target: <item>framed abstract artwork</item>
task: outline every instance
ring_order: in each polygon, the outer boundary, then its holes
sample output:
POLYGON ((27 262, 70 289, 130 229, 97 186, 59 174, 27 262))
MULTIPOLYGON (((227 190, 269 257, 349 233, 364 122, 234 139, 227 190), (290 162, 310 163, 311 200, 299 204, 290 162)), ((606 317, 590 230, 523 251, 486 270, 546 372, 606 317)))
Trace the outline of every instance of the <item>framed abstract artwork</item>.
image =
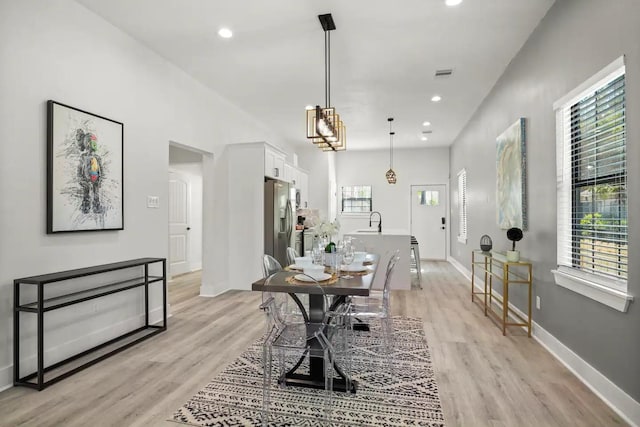
POLYGON ((122 123, 50 100, 47 104, 47 233, 117 230, 124 230, 123 199, 123 146, 124 128, 122 123))
POLYGON ((496 138, 497 144, 496 150, 497 156, 496 170, 497 174, 496 196, 497 214, 497 223, 501 229, 508 229, 514 227, 527 230, 527 212, 526 175, 525 118, 520 118, 496 138))

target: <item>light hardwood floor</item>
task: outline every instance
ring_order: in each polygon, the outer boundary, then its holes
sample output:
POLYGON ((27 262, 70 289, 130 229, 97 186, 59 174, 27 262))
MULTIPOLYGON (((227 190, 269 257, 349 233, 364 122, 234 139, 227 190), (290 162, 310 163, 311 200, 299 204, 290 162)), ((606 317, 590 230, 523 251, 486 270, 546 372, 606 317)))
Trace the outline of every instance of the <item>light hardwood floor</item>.
MULTIPOLYGON (((39 392, 18 387, 0 393, 0 426, 166 426, 177 425, 167 421, 174 412, 263 332, 262 314, 257 308, 261 296, 254 292, 231 291, 214 298, 198 297, 200 274, 192 273, 180 277, 168 286, 172 314, 167 331, 39 392)), ((626 425, 607 406, 538 344, 523 332, 511 329, 512 334, 503 337, 500 330, 489 318, 485 318, 481 309, 470 302, 468 282, 447 262, 423 262, 423 288, 393 293, 392 299, 393 313, 423 318, 427 340, 432 356, 447 426, 603 426, 626 425)))

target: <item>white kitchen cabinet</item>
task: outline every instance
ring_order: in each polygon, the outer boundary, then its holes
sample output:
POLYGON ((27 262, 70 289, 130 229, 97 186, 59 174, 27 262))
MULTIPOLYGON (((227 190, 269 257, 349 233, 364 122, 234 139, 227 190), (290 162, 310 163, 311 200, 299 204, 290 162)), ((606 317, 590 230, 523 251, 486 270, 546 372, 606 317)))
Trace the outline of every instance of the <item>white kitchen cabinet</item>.
POLYGON ((284 179, 285 161, 286 155, 272 147, 266 145, 264 148, 265 157, 264 170, 264 176, 282 180, 284 179))
POLYGON ((295 186, 300 192, 300 208, 309 208, 308 202, 309 198, 308 193, 308 174, 304 171, 297 169, 297 177, 295 186))
POLYGON ((284 173, 283 178, 282 180, 291 184, 295 187, 296 187, 297 177, 297 170, 294 166, 285 163, 284 168, 284 173))

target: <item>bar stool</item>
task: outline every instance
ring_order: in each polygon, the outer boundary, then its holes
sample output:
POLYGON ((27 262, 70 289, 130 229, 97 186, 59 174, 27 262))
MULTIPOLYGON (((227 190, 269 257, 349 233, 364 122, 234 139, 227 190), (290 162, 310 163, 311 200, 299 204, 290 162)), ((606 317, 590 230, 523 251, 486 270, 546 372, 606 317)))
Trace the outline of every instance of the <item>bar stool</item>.
POLYGON ((418 280, 419 284, 419 288, 422 289, 422 280, 420 263, 419 246, 418 242, 415 236, 411 236, 411 248, 410 246, 411 253, 410 266, 418 271, 417 272, 418 280))

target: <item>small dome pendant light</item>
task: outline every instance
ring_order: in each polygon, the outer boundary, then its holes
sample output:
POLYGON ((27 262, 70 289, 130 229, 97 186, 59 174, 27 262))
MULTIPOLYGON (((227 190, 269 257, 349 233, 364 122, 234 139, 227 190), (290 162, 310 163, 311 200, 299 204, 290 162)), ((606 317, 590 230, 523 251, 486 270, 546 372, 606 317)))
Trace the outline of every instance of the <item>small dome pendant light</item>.
POLYGON ((396 133, 391 130, 393 118, 388 118, 390 133, 389 131, 390 139, 390 168, 385 175, 387 180, 389 184, 396 184, 397 178, 395 171, 393 169, 393 135, 396 133))

